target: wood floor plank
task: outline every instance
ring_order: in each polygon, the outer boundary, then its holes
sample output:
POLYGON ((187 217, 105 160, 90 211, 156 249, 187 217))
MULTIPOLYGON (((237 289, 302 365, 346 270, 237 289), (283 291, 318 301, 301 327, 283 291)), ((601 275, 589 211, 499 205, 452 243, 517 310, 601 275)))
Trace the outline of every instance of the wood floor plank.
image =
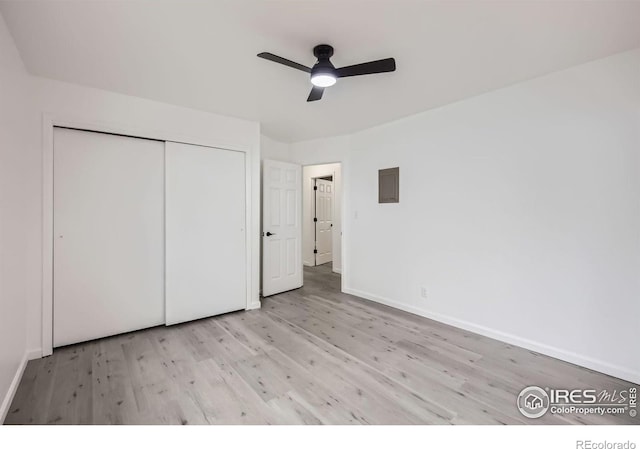
MULTIPOLYGON (((406 402, 417 402, 414 396, 400 386, 359 362, 345 353, 341 353, 338 349, 319 340, 309 334, 304 338, 295 338, 302 336, 303 330, 290 327, 284 322, 275 317, 272 323, 263 322, 263 326, 254 326, 253 331, 260 334, 274 345, 280 352, 294 360, 312 373, 314 379, 321 380, 327 385, 332 385, 331 391, 336 391, 335 384, 339 382, 343 389, 347 387, 357 394, 358 389, 365 391, 375 391, 380 399, 385 403, 384 408, 392 410, 397 403, 402 401, 390 402, 391 397, 408 399, 402 406, 408 405, 406 402), (353 385, 354 379, 357 379, 357 385, 353 385), (385 379, 380 382, 381 377, 385 379)), ((404 410, 414 413, 414 418, 425 413, 425 408, 418 406, 408 406, 399 412, 401 416, 404 410)), ((317 393, 319 389, 316 385, 313 389, 317 393)), ((327 392, 328 402, 331 395, 327 392)))
POLYGON ((284 424, 288 421, 268 407, 261 397, 239 374, 225 359, 209 359, 199 363, 202 373, 217 387, 221 381, 224 387, 222 394, 216 395, 214 400, 215 408, 215 423, 220 424, 284 424))
POLYGON ((269 405, 283 416, 287 418, 287 422, 291 424, 324 424, 329 423, 324 421, 319 417, 315 415, 313 411, 315 408, 293 391, 282 396, 269 401, 269 405))
POLYGON ((93 389, 93 410, 94 424, 117 424, 134 423, 138 414, 137 407, 122 346, 122 341, 118 339, 105 339, 98 342, 95 346, 91 372, 93 389))
POLYGON ((83 345, 63 348, 55 370, 54 386, 46 420, 46 424, 85 424, 92 423, 93 418, 92 397, 92 384, 90 380, 91 376, 93 349, 95 342, 90 342, 83 345))
POLYGON ((548 415, 534 420, 523 417, 516 408, 516 397, 523 387, 533 385, 562 388, 626 389, 637 385, 520 348, 340 292, 340 276, 331 272, 330 266, 305 268, 305 287, 264 299, 260 310, 233 313, 168 327, 163 326, 57 349, 52 356, 29 362, 8 414, 5 424, 454 424, 640 424, 640 419, 622 415, 548 415))

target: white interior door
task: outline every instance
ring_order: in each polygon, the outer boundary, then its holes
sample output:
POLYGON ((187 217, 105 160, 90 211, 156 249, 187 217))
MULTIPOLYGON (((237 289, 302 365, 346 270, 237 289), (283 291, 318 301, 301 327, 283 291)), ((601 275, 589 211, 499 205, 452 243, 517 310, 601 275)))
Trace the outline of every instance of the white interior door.
POLYGON ((315 256, 316 265, 327 263, 332 261, 332 247, 333 243, 332 238, 333 216, 333 182, 328 180, 318 178, 315 181, 315 209, 316 215, 315 230, 315 246, 316 252, 315 256))
POLYGON ((166 142, 166 323, 169 325, 246 308, 247 300, 246 280, 245 191, 245 153, 200 146, 166 142))
POLYGON ((54 234, 53 347, 61 346, 149 327, 164 323, 164 142, 103 134, 92 132, 54 128, 54 234))
POLYGON ((303 283, 302 266, 302 240, 301 209, 302 187, 301 169, 299 165, 269 160, 263 160, 263 282, 262 289, 264 297, 301 287, 303 283))

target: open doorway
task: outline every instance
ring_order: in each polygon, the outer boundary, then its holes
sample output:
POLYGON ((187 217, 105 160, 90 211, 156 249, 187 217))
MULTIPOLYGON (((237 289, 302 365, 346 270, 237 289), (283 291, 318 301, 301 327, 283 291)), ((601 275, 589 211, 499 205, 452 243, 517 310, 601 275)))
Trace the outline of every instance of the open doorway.
POLYGON ((300 288, 308 281, 310 290, 326 288, 342 291, 342 163, 332 163, 304 166, 292 163, 265 159, 262 163, 262 241, 261 294, 264 298, 300 288))
POLYGON ((303 216, 302 224, 303 232, 302 250, 305 276, 313 272, 334 273, 340 274, 342 269, 342 229, 341 214, 342 192, 342 168, 340 163, 331 163, 327 164, 303 166, 303 202, 302 206, 303 216), (317 267, 314 271, 306 267, 317 267))

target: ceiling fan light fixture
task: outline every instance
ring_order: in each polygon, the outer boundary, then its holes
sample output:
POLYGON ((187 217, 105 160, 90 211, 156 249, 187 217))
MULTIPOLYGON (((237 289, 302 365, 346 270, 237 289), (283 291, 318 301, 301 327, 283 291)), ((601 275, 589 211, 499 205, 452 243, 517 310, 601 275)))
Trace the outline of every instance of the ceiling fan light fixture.
POLYGON ((336 78, 333 74, 327 73, 317 73, 311 76, 311 83, 318 87, 324 87, 322 88, 333 86, 336 82, 336 78))
POLYGON ((330 61, 334 51, 332 46, 325 44, 321 44, 314 47, 313 53, 317 60, 313 67, 309 67, 268 52, 258 53, 258 57, 290 67, 310 74, 310 79, 313 86, 306 102, 312 102, 322 99, 323 93, 326 88, 334 85, 338 78, 375 74, 396 71, 395 58, 388 58, 337 68, 330 61))

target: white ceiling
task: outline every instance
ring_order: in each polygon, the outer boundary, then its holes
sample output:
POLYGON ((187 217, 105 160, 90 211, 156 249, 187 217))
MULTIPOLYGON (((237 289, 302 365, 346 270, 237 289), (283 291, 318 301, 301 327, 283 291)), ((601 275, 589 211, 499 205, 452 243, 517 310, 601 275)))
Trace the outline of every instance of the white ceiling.
POLYGON ((594 59, 640 46, 640 2, 529 1, 355 1, 351 0, 133 1, 0 1, 0 8, 28 69, 32 74, 261 122, 264 134, 288 142, 348 133, 439 106, 594 59), (306 103, 310 85, 307 74, 256 57, 257 52, 268 51, 310 66, 315 62, 311 49, 321 42, 335 46, 334 65, 341 66, 394 56, 398 64, 396 73, 342 79, 317 102, 306 103))

